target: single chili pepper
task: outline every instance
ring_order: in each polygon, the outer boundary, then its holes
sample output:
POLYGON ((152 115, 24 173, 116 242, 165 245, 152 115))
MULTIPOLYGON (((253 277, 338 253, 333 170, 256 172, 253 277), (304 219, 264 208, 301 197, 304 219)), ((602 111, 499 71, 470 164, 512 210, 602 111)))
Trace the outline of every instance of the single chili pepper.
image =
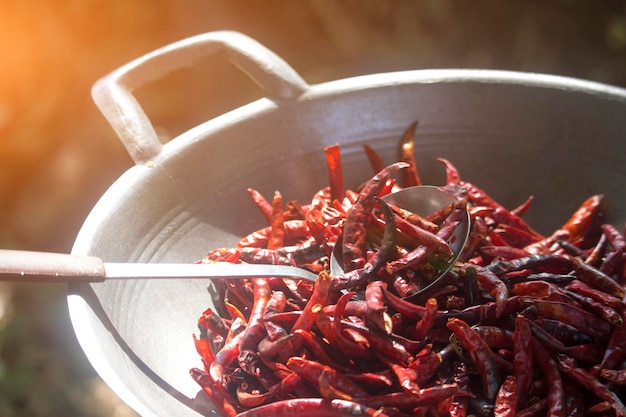
POLYGON ((344 184, 340 153, 338 143, 324 148, 326 159, 330 188, 330 199, 335 200, 342 201, 344 197, 344 184))
POLYGON ((278 360, 284 360, 294 349, 293 345, 294 333, 290 333, 273 340, 268 337, 263 338, 259 343, 257 347, 257 352, 260 358, 261 359, 267 361, 272 359, 279 354, 278 360))
POLYGON ((545 416, 545 412, 548 407, 548 402, 547 398, 542 398, 526 408, 517 412, 516 417, 532 417, 545 416))
POLYGON ((611 369, 600 369, 600 377, 605 379, 608 381, 618 385, 626 385, 626 369, 615 370, 611 369))
POLYGON ((243 384, 236 388, 236 396, 238 403, 245 407, 256 407, 261 405, 265 403, 269 397, 268 392, 259 392, 258 390, 254 390, 250 392, 246 390, 242 387, 243 384))
POLYGON ((496 397, 494 405, 494 417, 514 417, 516 414, 518 392, 515 377, 509 374, 501 386, 496 397))
POLYGON ((400 313, 407 318, 411 320, 418 320, 422 319, 425 313, 425 308, 416 304, 407 301, 382 288, 382 293, 386 300, 389 306, 396 311, 400 313))
POLYGON ((331 378, 328 370, 324 369, 321 373, 317 382, 317 388, 322 396, 323 397, 329 399, 337 399, 353 401, 354 397, 348 394, 343 392, 332 384, 331 378))
MULTIPOLYGON (((309 237, 310 232, 306 220, 285 220, 283 223, 284 239, 287 244, 291 244, 299 242, 309 237)), ((270 225, 256 231, 243 238, 237 243, 236 248, 252 247, 267 248, 272 228, 272 226, 270 225)))
POLYGON ((496 316, 501 317, 504 310, 505 309, 509 294, 508 288, 502 280, 494 273, 487 268, 476 265, 462 264, 457 262, 455 268, 463 270, 469 267, 475 270, 478 286, 480 287, 494 297, 496 304, 496 316))
POLYGON ((363 147, 367 157, 374 172, 375 173, 380 172, 385 166, 380 155, 370 146, 364 143, 363 147))
POLYGON ((513 214, 520 217, 529 209, 532 204, 534 200, 534 196, 531 195, 521 204, 517 207, 509 211, 513 214))
POLYGON ((415 356, 413 360, 409 365, 409 367, 417 372, 417 378, 416 382, 419 384, 425 384, 432 378, 443 361, 442 355, 438 352, 434 351, 432 344, 428 344, 417 354, 415 356))
POLYGON ((228 329, 223 319, 216 314, 214 312, 211 308, 207 308, 200 317, 198 321, 198 325, 199 329, 209 330, 218 334, 221 336, 225 337, 228 332, 228 329))
POLYGON ((321 373, 325 370, 330 383, 339 390, 354 397, 363 398, 370 394, 342 373, 328 366, 322 364, 316 361, 309 360, 299 357, 292 357, 286 362, 287 367, 307 381, 317 386, 321 373))
POLYGON ((224 346, 220 351, 215 354, 215 358, 211 363, 209 367, 209 375, 216 384, 221 385, 224 380, 224 370, 234 361, 238 358, 240 344, 243 338, 244 332, 240 332, 227 343, 224 346))
POLYGON ((519 410, 525 406, 528 398, 528 394, 534 377, 534 357, 532 354, 532 336, 530 327, 526 319, 520 316, 516 316, 515 328, 512 335, 514 357, 513 362, 513 375, 516 381, 518 399, 517 397, 516 409, 519 410))
POLYGON ((574 280, 565 287, 567 290, 575 292, 581 295, 595 299, 597 301, 614 308, 622 308, 626 306, 623 300, 613 295, 607 293, 601 290, 594 288, 580 280, 574 280))
MULTIPOLYGON (((248 247, 240 248, 240 260, 246 263, 282 265, 293 266, 297 266, 291 256, 287 252, 272 249, 248 247)), ((270 243, 268 240, 268 246, 270 243)))
POLYGON ((439 228, 437 224, 427 220, 424 217, 393 204, 387 203, 392 210, 394 214, 400 217, 410 223, 416 226, 428 231, 432 233, 436 233, 439 228))
POLYGON ((415 160, 414 147, 414 139, 415 133, 418 123, 416 120, 406 129, 401 138, 399 145, 399 161, 405 162, 409 164, 409 166, 403 173, 403 181, 405 187, 416 186, 421 185, 421 181, 418 172, 415 160))
POLYGON ((483 388, 483 393, 488 400, 494 401, 501 383, 499 370, 496 362, 493 353, 477 333, 473 331, 469 325, 460 319, 452 318, 446 322, 446 327, 454 333, 458 339, 466 354, 480 374, 483 388))
POLYGON ((373 281, 367 285, 365 292, 365 297, 366 307, 370 310, 374 312, 382 313, 387 309, 384 303, 384 297, 382 293, 382 288, 387 288, 387 283, 380 281, 373 281))
POLYGON ((607 237, 609 242, 614 249, 619 252, 623 252, 626 251, 626 239, 622 233, 617 228, 610 224, 602 224, 601 228, 603 232, 607 237))
POLYGON ((485 267, 499 276, 512 271, 527 269, 532 269, 539 272, 567 273, 573 268, 572 258, 556 255, 531 255, 527 257, 509 260, 497 261, 485 267))
POLYGON ((542 343, 543 347, 553 353, 564 353, 567 351, 567 347, 559 340, 555 338, 541 328, 532 321, 526 318, 524 318, 527 324, 530 328, 533 336, 536 340, 542 343))
MULTIPOLYGON (((617 272, 619 272, 620 266, 625 253, 618 251, 609 251, 606 255, 603 261, 598 268, 599 271, 608 276, 613 278, 613 275, 617 272)), ((616 279, 616 281, 620 286, 622 285, 620 281, 616 279)))
POLYGON ((286 221, 291 220, 305 220, 310 207, 306 205, 305 206, 301 205, 297 200, 291 200, 287 202, 284 217, 286 221))
POLYGON ((541 280, 534 280, 532 281, 528 281, 516 283, 511 286, 511 293, 516 295, 548 300, 567 302, 571 302, 571 298, 567 294, 565 290, 561 287, 549 282, 541 280))
POLYGON ((429 214, 423 217, 428 221, 438 225, 442 223, 445 219, 449 217, 450 213, 454 210, 455 204, 453 203, 436 210, 429 214))
POLYGON ((385 356, 379 354, 378 357, 381 361, 384 364, 392 371, 401 387, 404 391, 418 396, 420 392, 420 387, 417 381, 417 372, 412 368, 404 366, 385 356))
MULTIPOLYGON (((326 339, 333 349, 337 345, 335 333, 332 319, 325 312, 323 308, 317 313, 315 325, 321 336, 326 339)), ((340 351, 339 353, 343 355, 340 351)))
POLYGON ((444 165, 446 172, 446 185, 461 185, 461 180, 460 175, 458 170, 449 160, 442 158, 436 158, 436 160, 440 162, 444 165))
POLYGON ((233 396, 224 389, 220 384, 215 382, 208 374, 197 368, 190 369, 190 374, 193 379, 210 398, 222 416, 227 417, 235 417, 240 413, 244 411, 243 407, 237 403, 233 396))
POLYGON ((348 368, 348 361, 344 357, 339 355, 336 351, 332 351, 331 346, 325 342, 313 332, 309 330, 297 329, 292 334, 294 338, 302 338, 305 345, 313 354, 315 359, 316 360, 321 363, 343 372, 347 372, 351 369, 348 368), (341 365, 338 361, 342 361, 341 365))
POLYGON ((626 296, 626 290, 618 283, 610 277, 598 270, 598 269, 586 264, 581 260, 577 258, 573 258, 573 261, 576 268, 575 271, 578 278, 584 282, 590 285, 606 292, 620 299, 624 299, 626 296))
POLYGON ((504 223, 500 223, 493 229, 489 235, 490 240, 498 245, 515 247, 521 249, 537 241, 535 236, 521 229, 508 225, 504 223))
POLYGON ((425 306, 424 315, 421 320, 416 321, 411 332, 409 334, 411 338, 418 340, 422 340, 426 338, 429 332, 433 326, 437 315, 438 309, 438 301, 434 298, 430 298, 426 301, 425 306))
MULTIPOLYGON (((369 309, 367 301, 363 299, 350 299, 346 305, 344 310, 344 314, 348 316, 356 316, 361 318, 365 320, 368 317, 369 309)), ((324 313, 330 315, 330 316, 334 315, 336 304, 329 304, 323 308, 324 313)), ((382 307, 386 309, 386 305, 382 307)))
POLYGON ((539 314, 549 318, 557 319, 578 329, 587 333, 601 341, 608 341, 612 331, 612 326, 607 322, 595 315, 571 304, 554 301, 533 299, 524 301, 536 308, 539 314))
POLYGON ((477 250, 483 255, 492 258, 509 259, 513 259, 525 257, 531 255, 523 249, 517 247, 509 246, 505 246, 483 245, 477 250))
POLYGON ((482 397, 473 396, 469 398, 469 407, 472 414, 470 415, 475 415, 479 417, 490 417, 494 415, 494 401, 490 401, 482 397))
POLYGON ((470 231, 464 247, 463 247, 457 259, 461 262, 466 262, 476 255, 477 251, 481 249, 485 243, 485 240, 488 233, 488 227, 483 217, 477 216, 479 217, 472 217, 470 224, 470 231))
POLYGON ((469 324, 481 323, 486 325, 497 324, 501 322, 500 317, 507 317, 515 314, 523 310, 524 306, 522 298, 517 296, 509 297, 501 314, 497 315, 497 306, 495 302, 489 302, 469 307, 462 310, 455 310, 439 311, 435 325, 439 325, 446 320, 450 318, 457 318, 462 320, 469 324))
POLYGON ((588 232, 600 210, 603 199, 603 195, 594 195, 585 200, 572 215, 568 221, 551 235, 542 240, 527 246, 525 249, 531 253, 536 254, 548 252, 550 247, 557 241, 562 239, 566 236, 566 240, 570 242, 574 242, 579 240, 588 232))
MULTIPOLYGON (((449 417, 466 417, 468 412, 468 395, 456 395, 452 397, 448 409, 449 417)), ((464 362, 456 362, 454 366, 452 378, 453 383, 457 384, 460 390, 460 391, 469 392, 469 379, 467 367, 464 362)))
POLYGON ((287 330, 283 327, 267 319, 274 314, 283 312, 287 304, 287 298, 284 292, 279 290, 273 290, 264 311, 263 316, 263 321, 268 338, 273 341, 288 334, 287 330))
POLYGON ((276 398, 281 399, 280 397, 284 394, 295 391, 302 385, 303 379, 299 375, 294 372, 290 371, 276 371, 276 375, 280 375, 280 381, 270 388, 267 393, 268 398, 276 398))
POLYGON ((408 271, 403 271, 387 276, 386 281, 390 283, 395 293, 401 297, 406 298, 416 294, 420 288, 415 280, 410 280, 405 277, 404 273, 408 271))
POLYGON ((429 231, 413 224, 399 216, 396 216, 395 222, 399 229, 404 232, 420 244, 426 245, 434 248, 435 251, 452 256, 452 251, 448 242, 437 236, 437 234, 429 231))
POLYGON ((316 315, 323 307, 329 303, 330 291, 330 286, 331 282, 329 274, 326 271, 319 274, 314 286, 313 293, 292 328, 292 332, 298 329, 309 330, 313 327, 316 319, 316 315))
MULTIPOLYGON (((615 369, 617 368, 619 364, 626 360, 626 325, 622 325, 614 328, 605 351, 604 356, 599 366, 600 368, 615 369)), ((620 313, 624 321, 626 321, 626 309, 620 309, 620 313)))
POLYGON ((384 370, 379 372, 361 372, 357 373, 353 372, 346 372, 346 376, 356 383, 363 387, 369 391, 384 390, 388 389, 394 385, 392 372, 388 370, 384 370))
MULTIPOLYGON (((465 306, 470 307, 478 304, 480 299, 479 289, 476 276, 477 274, 475 269, 471 266, 466 268, 462 276, 464 284, 463 290, 463 295, 465 306)), ((457 273, 457 271, 449 271, 449 273, 457 273)))
POLYGON ((618 311, 614 308, 603 304, 589 297, 584 296, 572 291, 567 291, 567 295, 581 306, 587 310, 595 313, 614 326, 620 326, 623 324, 623 320, 618 311))
POLYGON ((251 310, 246 328, 243 333, 243 337, 240 343, 239 350, 238 361, 241 368, 249 374, 254 374, 256 369, 258 357, 257 351, 257 347, 259 343, 266 335, 263 319, 265 308, 270 300, 271 290, 266 279, 262 278, 253 278, 254 288, 254 304, 251 310))
POLYGON ((564 388, 566 397, 565 400, 565 409, 567 417, 583 417, 587 415, 586 413, 587 409, 585 398, 586 396, 584 391, 581 386, 568 378, 564 378, 564 388))
POLYGON ((471 203, 476 206, 483 206, 493 208, 504 208, 483 190, 475 185, 469 182, 465 181, 461 181, 461 185, 468 190, 468 196, 471 203))
POLYGON ((536 242, 544 238, 544 236, 534 230, 522 218, 501 206, 500 207, 496 207, 492 214, 492 217, 499 226, 504 226, 520 232, 520 236, 525 236, 525 238, 532 242, 536 242))
POLYGON ((545 349, 541 343, 533 340, 532 347, 534 354, 534 359, 549 385, 547 399, 548 409, 546 413, 546 417, 564 417, 565 405, 563 382, 556 363, 549 352, 545 349))
POLYGON ((284 216, 282 204, 282 197, 279 191, 275 191, 272 203, 272 216, 271 229, 267 249, 274 250, 284 246, 284 237, 285 233, 284 228, 284 216))
POLYGON ((584 262, 590 265, 597 267, 602 261, 602 259, 606 251, 608 243, 608 239, 605 234, 601 234, 598 240, 587 256, 584 262))
POLYGON ((385 168, 368 181, 361 191, 358 199, 354 205, 349 210, 344 227, 342 246, 343 262, 345 271, 350 271, 362 267, 365 263, 365 223, 373 208, 375 199, 379 194, 392 174, 396 171, 403 168, 407 168, 409 164, 401 162, 397 162, 385 168))
MULTIPOLYGON (((372 351, 376 352, 389 357, 405 365, 409 364, 411 360, 411 356, 400 341, 394 335, 384 333, 381 331, 373 329, 351 322, 342 323, 344 329, 352 331, 362 336, 367 342, 372 351)), ((333 324, 338 323, 337 319, 337 315, 335 315, 335 319, 333 324)))
POLYGON ((272 204, 270 204, 260 192, 252 188, 248 188, 248 192, 249 192, 253 200, 256 204, 266 219, 269 225, 271 225, 273 216, 272 213, 272 204))
POLYGON ((342 295, 336 303, 335 309, 333 313, 332 330, 334 337, 333 344, 345 355, 361 359, 368 359, 372 357, 369 349, 369 344, 366 339, 365 344, 358 343, 347 337, 343 330, 342 318, 344 314, 347 303, 355 294, 355 292, 349 292, 342 295))
POLYGON ((513 349, 513 332, 497 326, 478 325, 472 328, 491 349, 513 349))
POLYGON ((245 318, 237 317, 232 322, 228 332, 226 338, 224 338, 224 344, 222 347, 229 343, 234 338, 245 330, 247 323, 245 320, 245 318))
POLYGON ((592 342, 593 343, 581 344, 572 346, 568 346, 566 352, 563 352, 578 361, 583 362, 590 364, 595 364, 599 363, 602 359, 606 349, 606 343, 592 342))
POLYGON ((331 284, 331 289, 333 292, 350 289, 350 290, 357 289, 361 287, 366 283, 369 276, 366 272, 364 268, 359 268, 351 271, 340 274, 332 275, 330 276, 331 284))
POLYGON ((576 366, 574 360, 564 355, 557 355, 556 359, 560 370, 585 388, 589 392, 593 394, 603 401, 607 401, 611 406, 616 416, 622 417, 626 417, 626 408, 617 395, 609 390, 606 385, 602 384, 599 380, 582 368, 576 366))
POLYGON ((539 318, 532 321, 549 334, 567 346, 581 344, 593 343, 593 338, 587 334, 570 325, 564 323, 558 320, 542 318, 539 318))
POLYGON ((389 407, 395 407, 401 410, 411 410, 417 407, 432 405, 451 397, 458 393, 459 389, 456 384, 441 384, 421 389, 418 396, 405 392, 396 392, 388 394, 371 395, 358 400, 360 403, 372 408, 389 407))
POLYGON ((197 352, 203 361, 203 363, 207 365, 211 363, 215 358, 208 339, 203 338, 199 338, 195 335, 192 335, 197 352))
POLYGON ((279 401, 241 412, 237 417, 291 417, 295 416, 302 417, 352 417, 356 416, 371 417, 389 417, 386 413, 379 413, 376 409, 364 406, 360 402, 356 402, 337 399, 332 400, 317 398, 298 398, 279 401))
POLYGON ((559 246, 561 248, 568 254, 572 256, 582 257, 586 256, 586 252, 575 244, 567 241, 565 241, 560 240, 556 242, 559 246))
MULTIPOLYGON (((512 243, 508 241, 504 238, 502 233, 497 233, 497 232, 493 226, 490 226, 490 229, 486 240, 495 246, 512 246, 512 243)), ((487 221, 492 222, 493 222, 493 220, 488 218, 487 221)))
POLYGON ((392 211, 388 204, 383 200, 376 197, 376 199, 381 207, 382 207, 386 223, 382 240, 380 246, 373 256, 368 259, 364 266, 364 272, 367 274, 375 274, 384 264, 388 260, 395 249, 396 241, 396 221, 392 211))
POLYGON ((519 275, 505 274, 501 275, 504 282, 511 286, 520 282, 525 282, 538 281, 561 285, 569 283, 576 280, 576 276, 572 274, 560 274, 548 272, 528 273, 523 271, 519 275))

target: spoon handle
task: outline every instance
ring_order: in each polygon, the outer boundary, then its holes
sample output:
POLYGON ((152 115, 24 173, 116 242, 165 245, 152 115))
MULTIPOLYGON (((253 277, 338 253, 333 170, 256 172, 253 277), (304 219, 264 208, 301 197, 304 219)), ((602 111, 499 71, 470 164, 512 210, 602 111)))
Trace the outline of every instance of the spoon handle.
POLYGON ((100 258, 92 256, 83 256, 55 253, 15 250, 0 250, 0 281, 27 282, 54 283, 83 282, 103 282, 106 276, 104 264, 100 258))
POLYGON ((303 279, 309 281, 315 281, 318 275, 299 267, 276 265, 252 264, 236 264, 220 262, 210 264, 152 263, 104 263, 99 257, 42 252, 37 252, 13 250, 0 250, 0 281, 51 283, 89 283, 120 279, 179 279, 183 278, 200 279, 232 279, 256 277, 290 277, 303 279))

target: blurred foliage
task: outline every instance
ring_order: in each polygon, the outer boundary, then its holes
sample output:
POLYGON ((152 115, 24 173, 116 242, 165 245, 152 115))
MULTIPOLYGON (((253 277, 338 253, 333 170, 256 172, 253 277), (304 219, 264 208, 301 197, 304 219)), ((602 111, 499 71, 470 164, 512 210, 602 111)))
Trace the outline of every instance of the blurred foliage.
MULTIPOLYGON (((455 2, 451 0, 344 0, 340 1, 150 0, 68 0, 61 2, 0 0, 0 247, 68 252, 80 225, 99 196, 132 162, 93 104, 88 93, 94 81, 111 70, 162 45, 202 32, 226 29, 242 31, 276 51, 311 83, 370 73, 423 68, 493 68, 562 74, 626 87, 626 2, 619 0, 551 0, 455 2)), ((0 286, 0 416, 61 416, 125 416, 134 415, 112 395, 93 372, 79 348, 68 320, 64 286, 28 286, 8 284, 0 286)), ((155 125, 169 138, 200 122, 262 95, 248 79, 218 60, 207 60, 194 68, 178 72, 136 92, 155 125)))

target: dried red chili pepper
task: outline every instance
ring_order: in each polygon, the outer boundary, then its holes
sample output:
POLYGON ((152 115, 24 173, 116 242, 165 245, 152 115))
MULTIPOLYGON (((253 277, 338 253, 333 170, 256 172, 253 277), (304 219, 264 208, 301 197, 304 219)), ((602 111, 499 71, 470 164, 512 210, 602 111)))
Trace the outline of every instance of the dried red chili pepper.
MULTIPOLYGON (((468 408, 477 413, 536 415, 547 412, 556 415, 559 407, 574 415, 582 409, 621 415, 623 406, 613 400, 611 384, 622 383, 626 377, 620 366, 626 358, 626 312, 623 297, 626 268, 623 233, 614 227, 598 224, 602 196, 594 196, 583 203, 564 226, 543 239, 519 217, 530 205, 532 197, 512 211, 505 208, 483 190, 461 179, 457 169, 448 161, 439 159, 445 165, 447 186, 458 195, 458 202, 421 218, 377 199, 397 187, 390 174, 409 165, 401 162, 384 168, 379 160, 380 168, 359 194, 348 189, 340 196, 338 178, 328 180, 336 185, 318 190, 308 205, 292 201, 283 210, 281 193, 276 193, 271 205, 253 190, 249 191, 263 213, 271 213, 270 225, 243 238, 236 247, 210 251, 204 261, 253 262, 298 265, 320 273, 315 285, 291 279, 266 278, 225 282, 219 286, 220 301, 215 309, 231 319, 220 319, 208 309, 198 319, 200 336, 193 339, 205 370, 192 369, 191 374, 224 415, 266 416, 303 410, 304 415, 345 415, 356 411, 369 415, 466 415, 468 408), (457 217, 467 207, 472 218, 471 237, 459 261, 437 287, 418 297, 408 297, 427 283, 432 271, 428 257, 451 253, 442 243, 456 226, 457 217), (340 275, 328 276, 328 257, 343 233, 358 249, 356 258, 361 266, 340 275), (461 364, 448 341, 452 333, 463 343, 468 364, 461 364), (582 369, 563 359, 564 354, 585 364, 582 369), (580 395, 581 387, 592 388, 592 400, 580 395), (482 389, 469 382, 482 373, 482 389), (357 225, 349 213, 356 214, 361 224, 357 225)), ((337 174, 341 168, 336 145, 327 150, 329 174, 337 174)))
POLYGON ((493 353, 490 349, 477 333, 473 331, 468 324, 459 319, 451 318, 446 325, 457 337, 465 353, 479 373, 481 377, 484 397, 491 401, 495 400, 499 388, 501 383, 501 377, 499 369, 493 353))
POLYGON ((414 137, 418 122, 416 121, 411 124, 405 131, 401 138, 399 145, 399 160, 408 163, 409 167, 403 171, 403 184, 405 187, 421 185, 421 181, 419 176, 415 159, 414 146, 414 137))

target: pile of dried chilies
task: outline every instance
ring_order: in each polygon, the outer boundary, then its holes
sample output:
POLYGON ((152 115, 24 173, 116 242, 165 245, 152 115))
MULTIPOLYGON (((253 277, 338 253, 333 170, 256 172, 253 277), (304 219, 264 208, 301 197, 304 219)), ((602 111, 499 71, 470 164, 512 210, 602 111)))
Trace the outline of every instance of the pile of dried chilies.
POLYGON ((400 139, 400 161, 385 167, 371 147, 364 147, 376 175, 357 192, 344 190, 338 146, 325 148, 330 186, 320 190, 306 206, 292 201, 284 206, 279 192, 269 202, 254 190, 249 190, 270 225, 242 239, 236 248, 212 250, 203 262, 217 261, 285 264, 305 267, 319 274, 315 284, 279 279, 257 279, 221 282, 220 306, 205 311, 198 320, 199 334, 193 338, 204 367, 189 371, 223 416, 456 416, 625 416, 626 376, 626 242, 623 231, 601 221, 602 195, 591 196, 574 212, 570 220, 548 237, 538 234, 521 217, 533 198, 514 210, 504 208, 478 187, 463 180, 451 162, 441 159, 447 173, 446 189, 457 196, 457 203, 424 218, 380 201, 379 197, 399 187, 421 184, 413 157, 414 123, 400 139), (414 295, 452 255, 445 239, 455 225, 455 212, 468 207, 472 228, 466 247, 443 283, 427 294, 414 295), (331 276, 328 269, 329 256, 340 237, 346 274, 331 276))

